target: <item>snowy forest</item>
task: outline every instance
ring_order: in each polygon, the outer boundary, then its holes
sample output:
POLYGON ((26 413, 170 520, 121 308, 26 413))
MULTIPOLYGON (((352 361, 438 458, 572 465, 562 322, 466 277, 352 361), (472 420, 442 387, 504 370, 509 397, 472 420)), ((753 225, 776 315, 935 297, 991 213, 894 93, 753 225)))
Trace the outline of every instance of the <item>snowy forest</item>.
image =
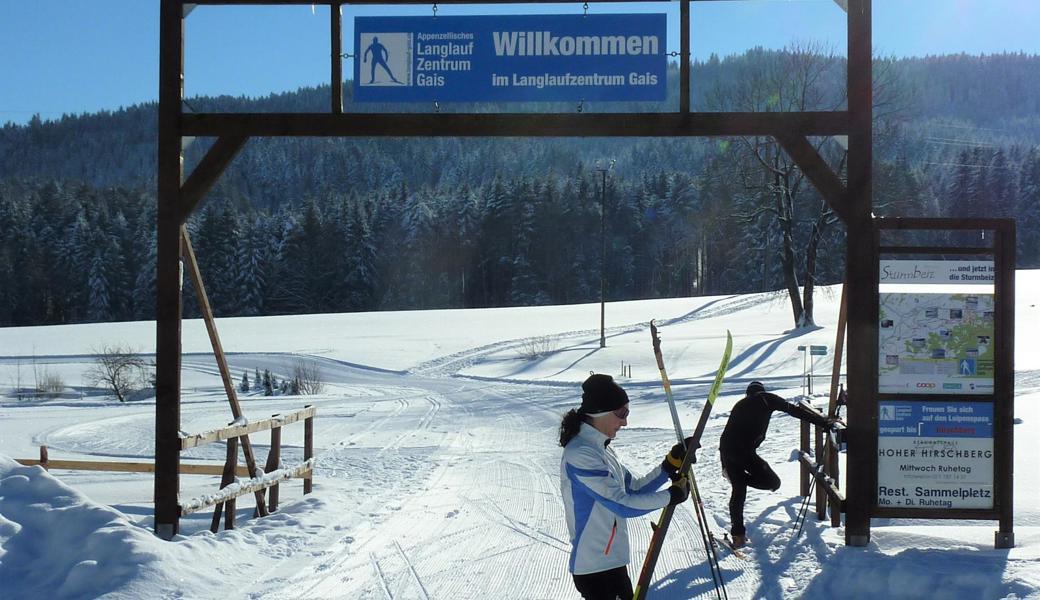
MULTIPOLYGON (((608 301, 789 289, 838 282, 843 272, 844 226, 771 139, 738 138, 484 139, 265 138, 251 140, 188 223, 192 241, 216 316, 258 315, 575 303, 599 300, 602 262, 608 301)), ((154 318, 156 104, 0 127, 0 282, 0 327, 149 319, 154 318)), ((1017 217, 1018 268, 1040 268, 1040 56, 1007 55, 881 59, 875 62, 874 202, 876 215, 934 217, 1017 217)), ((693 110, 830 110, 844 108, 844 60, 813 46, 777 51, 760 50, 694 64, 693 110)), ((259 98, 190 98, 188 111, 317 112, 328 110, 328 86, 259 98)), ((842 170, 845 150, 834 139, 812 140, 835 169, 842 170)), ((211 141, 199 139, 185 147, 187 173, 211 141)), ((189 281, 185 282, 185 316, 199 315, 189 281)), ((347 110, 413 110, 417 107, 352 105, 347 110)), ((811 294, 801 309, 800 323, 812 322, 811 294)), ((670 76, 674 101, 677 69, 670 76)), ((627 105, 602 110, 637 110, 627 105)))

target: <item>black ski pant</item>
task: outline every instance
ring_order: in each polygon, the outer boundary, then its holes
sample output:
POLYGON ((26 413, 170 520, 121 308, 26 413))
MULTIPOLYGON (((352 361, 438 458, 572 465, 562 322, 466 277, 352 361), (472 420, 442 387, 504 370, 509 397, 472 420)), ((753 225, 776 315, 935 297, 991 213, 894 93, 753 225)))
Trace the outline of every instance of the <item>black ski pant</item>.
POLYGON ((631 600, 633 596, 633 587, 626 567, 619 567, 614 569, 595 573, 573 576, 575 586, 585 600, 631 600))
POLYGON ((729 506, 732 534, 742 536, 746 535, 743 512, 748 487, 765 490, 774 491, 780 487, 780 479, 767 463, 753 451, 749 453, 736 453, 721 451, 722 467, 732 486, 732 490, 729 506))

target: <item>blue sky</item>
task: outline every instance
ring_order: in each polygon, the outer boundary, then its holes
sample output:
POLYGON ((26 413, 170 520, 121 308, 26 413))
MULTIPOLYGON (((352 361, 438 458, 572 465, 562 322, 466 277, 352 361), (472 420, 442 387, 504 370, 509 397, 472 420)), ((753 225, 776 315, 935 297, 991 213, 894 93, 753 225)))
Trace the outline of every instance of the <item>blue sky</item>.
MULTIPOLYGON (((158 0, 0 0, 0 122, 24 123, 36 112, 46 119, 77 113, 117 108, 158 98, 158 0)), ((329 20, 327 7, 201 6, 189 15, 186 26, 186 96, 223 94, 255 96, 329 83, 329 20)), ((882 55, 917 56, 965 52, 971 54, 1019 51, 1040 55, 1040 0, 874 0, 874 48, 882 55)), ((846 44, 844 12, 831 0, 743 0, 693 3, 691 37, 694 57, 734 54, 757 45, 776 49, 795 42, 818 41, 842 54, 846 44)), ((581 12, 581 2, 564 5, 521 5, 507 6, 441 5, 437 15, 467 14, 581 12)), ((590 12, 665 12, 670 15, 669 50, 678 49, 677 2, 629 4, 590 4, 590 12)), ((396 15, 432 15, 431 5, 404 7, 348 7, 344 9, 344 52, 350 52, 353 16, 396 15)), ((343 73, 350 74, 354 65, 347 60, 343 73)))

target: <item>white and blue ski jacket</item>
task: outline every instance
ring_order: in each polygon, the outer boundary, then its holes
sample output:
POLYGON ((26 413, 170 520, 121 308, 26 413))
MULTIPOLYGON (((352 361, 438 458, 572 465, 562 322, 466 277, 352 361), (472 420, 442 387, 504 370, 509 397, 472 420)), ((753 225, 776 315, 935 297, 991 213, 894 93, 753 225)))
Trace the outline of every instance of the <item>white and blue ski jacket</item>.
POLYGON ((627 565, 630 559, 626 519, 648 513, 666 506, 670 499, 669 491, 655 491, 669 479, 659 465, 645 476, 634 480, 630 472, 621 465, 612 449, 607 447, 608 437, 587 423, 582 423, 579 433, 566 444, 561 463, 561 486, 572 547, 569 565, 570 573, 577 575, 596 573, 627 565))

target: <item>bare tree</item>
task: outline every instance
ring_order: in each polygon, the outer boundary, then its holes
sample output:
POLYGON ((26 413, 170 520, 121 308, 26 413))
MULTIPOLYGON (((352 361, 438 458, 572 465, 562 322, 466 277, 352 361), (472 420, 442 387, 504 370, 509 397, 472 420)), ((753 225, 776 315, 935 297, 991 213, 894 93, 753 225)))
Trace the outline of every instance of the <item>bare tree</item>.
POLYGON ((118 344, 104 345, 94 348, 95 362, 84 374, 84 379, 91 385, 102 387, 112 392, 120 402, 125 402, 127 395, 136 389, 141 389, 146 384, 148 362, 140 355, 128 346, 118 344))
MULTIPOLYGON (((746 189, 756 194, 760 201, 737 216, 749 224, 765 214, 775 223, 780 239, 780 260, 785 288, 791 303, 795 327, 814 326, 813 295, 816 283, 817 256, 826 230, 839 220, 831 206, 820 196, 805 193, 808 183, 800 167, 782 149, 773 137, 745 137, 738 140, 745 150, 745 160, 740 161, 739 170, 746 189), (809 210, 804 206, 806 196, 819 204, 809 210)), ((759 112, 839 111, 847 102, 847 88, 843 85, 845 61, 817 43, 810 42, 775 52, 761 50, 749 54, 746 62, 738 65, 734 77, 714 90, 709 101, 715 110, 759 112)), ((894 79, 890 63, 882 62, 874 72, 875 119, 889 118, 905 107, 902 89, 894 79)), ((827 137, 810 141, 815 151, 831 165, 837 165, 835 172, 843 177, 847 155, 842 141, 827 137)))
POLYGON ((295 363, 293 367, 292 382, 291 386, 294 392, 305 395, 313 395, 322 393, 325 387, 320 366, 316 362, 299 359, 295 363))

